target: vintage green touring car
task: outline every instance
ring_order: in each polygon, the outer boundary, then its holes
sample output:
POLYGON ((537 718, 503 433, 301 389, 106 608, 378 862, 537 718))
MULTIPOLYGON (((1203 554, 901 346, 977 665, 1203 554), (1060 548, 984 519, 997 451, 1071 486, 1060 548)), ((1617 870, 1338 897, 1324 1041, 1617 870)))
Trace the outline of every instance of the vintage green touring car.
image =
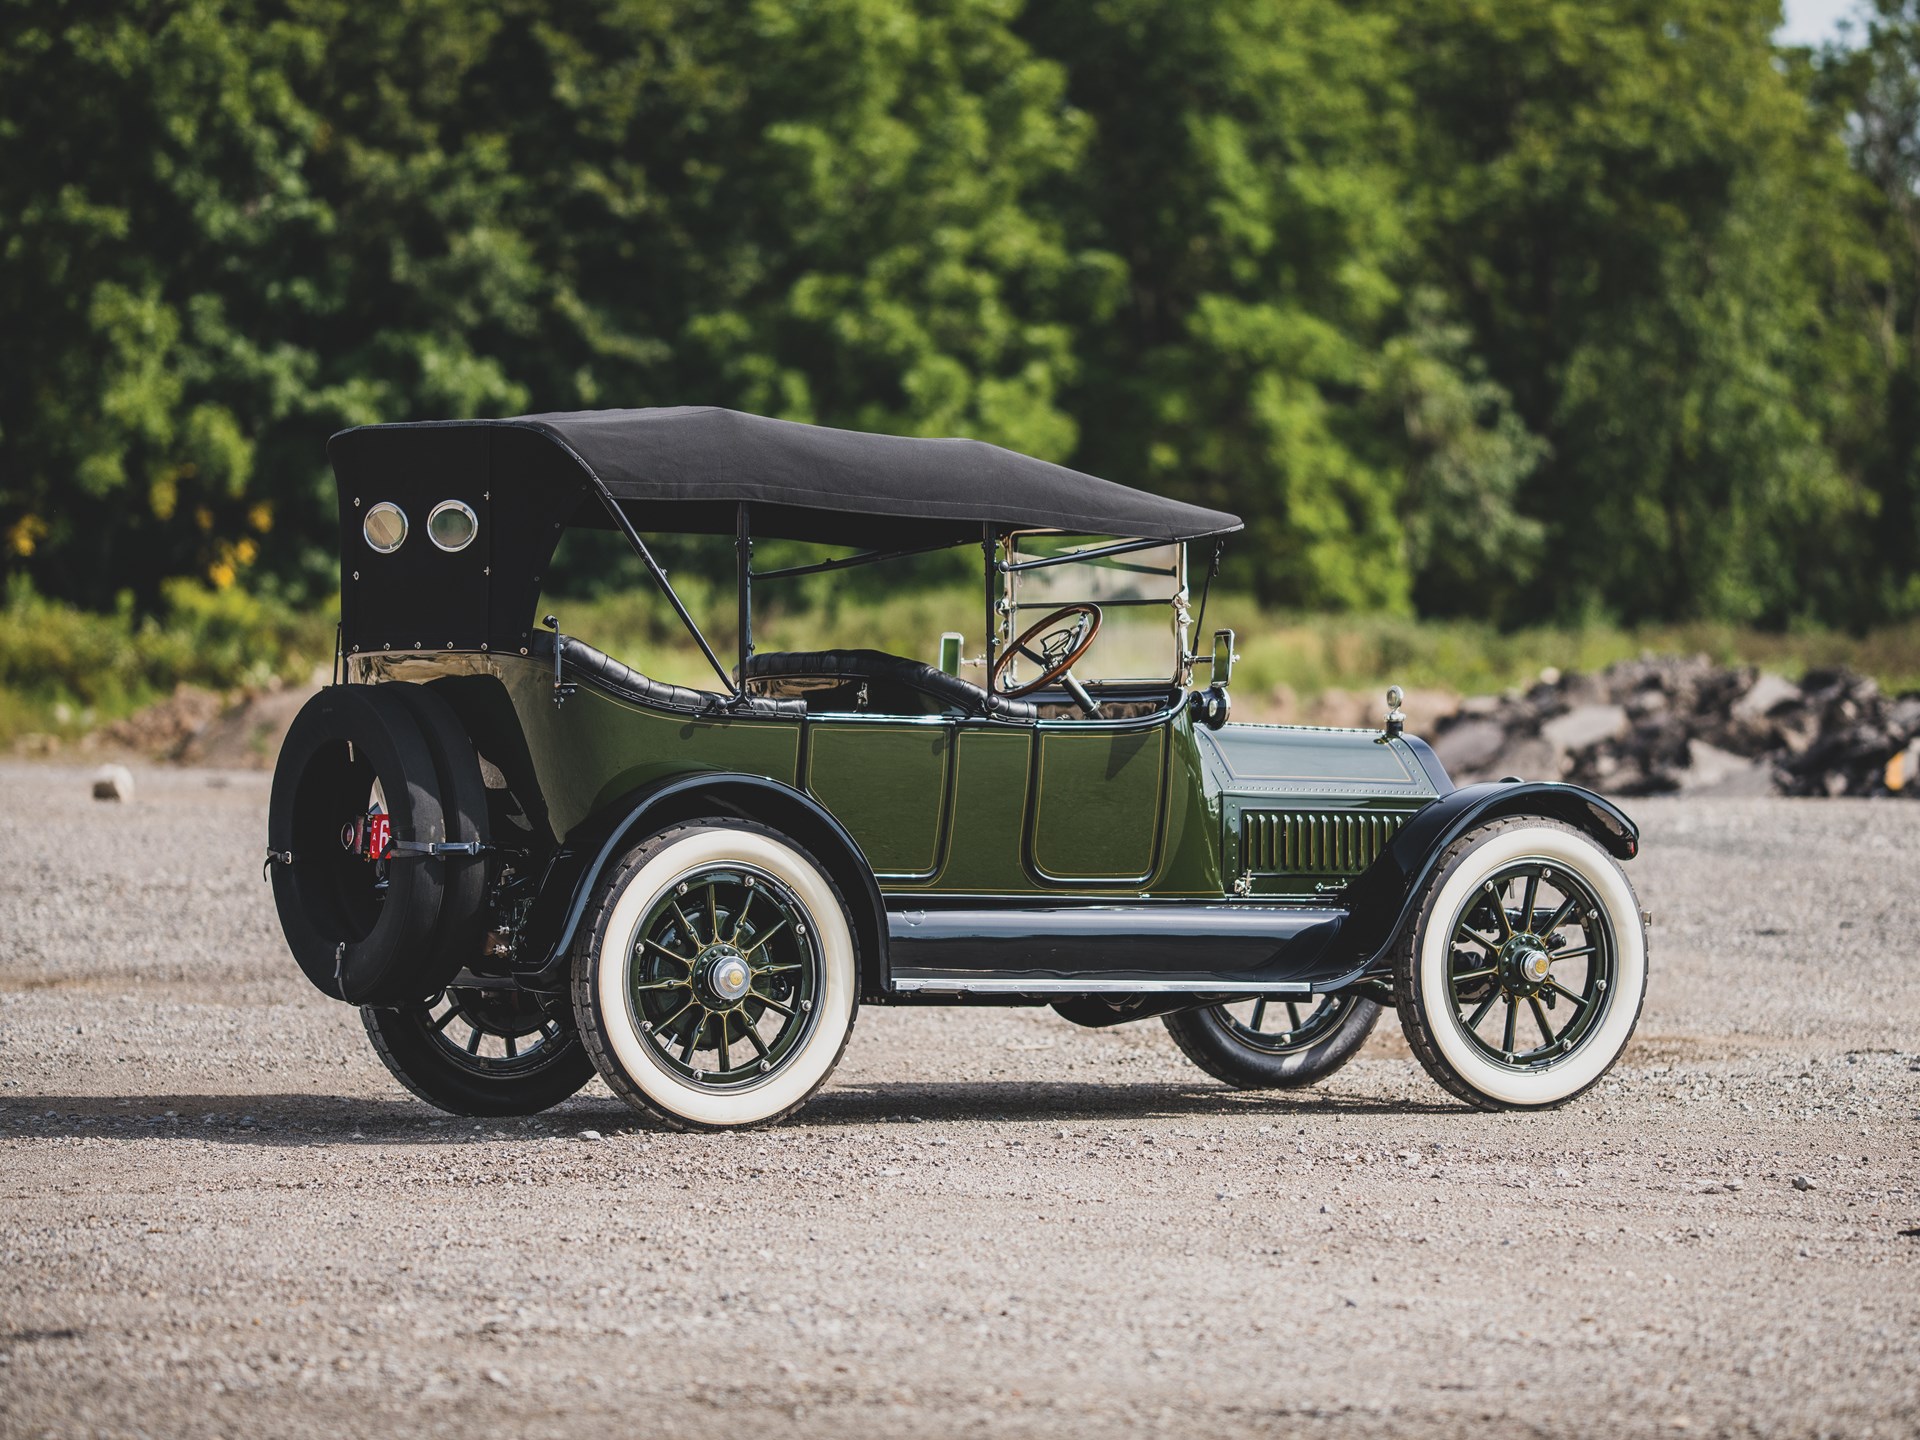
POLYGON ((770 1122, 805 1102, 835 1067, 860 1004, 1043 1005, 1087 1027, 1161 1017, 1185 1054, 1238 1087, 1297 1087, 1352 1058, 1387 1004, 1437 1082, 1486 1109, 1556 1106, 1595 1084, 1630 1039, 1647 983, 1645 917, 1618 863, 1636 854, 1636 827, 1605 798, 1558 782, 1453 786, 1429 746, 1404 731, 1393 692, 1377 732, 1230 723, 1233 635, 1192 644, 1233 516, 1153 496, 975 441, 874 436, 690 407, 360 427, 332 437, 343 560, 336 679, 297 716, 274 774, 267 860, 286 940, 311 982, 360 1010, 375 1048, 403 1085, 444 1110, 473 1115, 529 1114, 562 1101, 597 1072, 620 1097, 676 1126, 724 1128, 770 1122), (985 583, 978 655, 959 632, 927 637, 927 660, 860 648, 796 653, 755 649, 755 587, 960 546, 975 554, 985 583), (711 689, 671 684, 568 634, 539 604, 562 538, 578 526, 618 532, 712 666, 711 689), (642 536, 730 536, 737 564, 737 656, 720 660, 642 536), (756 540, 789 552, 829 558, 756 569, 756 540), (1193 616, 1188 552, 1205 572, 1193 616))

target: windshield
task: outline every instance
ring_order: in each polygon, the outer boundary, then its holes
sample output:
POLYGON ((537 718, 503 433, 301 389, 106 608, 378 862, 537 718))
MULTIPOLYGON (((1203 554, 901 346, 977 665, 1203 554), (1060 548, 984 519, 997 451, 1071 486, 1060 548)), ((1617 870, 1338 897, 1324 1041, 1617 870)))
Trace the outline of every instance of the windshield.
MULTIPOLYGON (((1004 556, 1012 567, 1004 577, 1000 647, 1061 607, 1089 602, 1101 608, 1103 619, 1099 637, 1074 671, 1081 681, 1185 682, 1188 617, 1184 544, 1159 544, 1102 554, 1132 543, 1109 538, 1028 533, 1010 536, 1004 556), (1058 561, 1038 568, 1017 568, 1038 560, 1058 561)), ((1033 665, 1017 656, 1008 664, 1012 682, 1033 677, 1033 665)))

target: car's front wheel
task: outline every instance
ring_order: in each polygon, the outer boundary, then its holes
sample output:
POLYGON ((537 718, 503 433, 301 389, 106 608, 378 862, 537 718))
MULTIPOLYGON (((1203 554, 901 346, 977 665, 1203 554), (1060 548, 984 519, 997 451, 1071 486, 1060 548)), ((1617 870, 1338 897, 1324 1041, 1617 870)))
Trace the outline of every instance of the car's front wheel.
POLYGON ((1246 1089, 1293 1088, 1313 1084, 1338 1070, 1357 1053, 1378 1020, 1382 1006, 1370 999, 1351 993, 1336 995, 1260 998, 1170 1014, 1163 1023, 1182 1051, 1204 1071, 1229 1084, 1246 1089))
POLYGON ((1418 898, 1417 917, 1395 951, 1395 988, 1399 1016, 1411 1048, 1434 1079, 1455 1095, 1482 1109, 1532 1109, 1562 1105, 1597 1082, 1619 1057, 1633 1033, 1645 994, 1648 970, 1644 922, 1633 890, 1617 863, 1590 837, 1559 822, 1518 817, 1483 825, 1453 843, 1418 898))
POLYGON ((675 825, 640 843, 601 881, 574 953, 573 1000, 588 1052, 611 1089, 631 1104, 678 1127, 724 1129, 770 1123, 801 1105, 829 1076, 845 1047, 855 1015, 858 987, 856 940, 847 904, 822 866, 800 845, 766 826, 745 820, 713 819, 675 825))

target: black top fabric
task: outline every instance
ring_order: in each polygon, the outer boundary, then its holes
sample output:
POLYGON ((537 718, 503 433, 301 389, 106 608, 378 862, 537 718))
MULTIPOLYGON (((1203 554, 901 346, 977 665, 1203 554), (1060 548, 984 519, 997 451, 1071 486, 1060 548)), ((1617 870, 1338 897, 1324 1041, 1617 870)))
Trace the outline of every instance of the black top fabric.
MULTIPOLYGON (((621 504, 642 531, 732 533, 738 504, 748 503, 754 535, 889 549, 978 540, 984 526, 1175 541, 1237 531, 1242 522, 1229 514, 1155 496, 979 441, 886 436, 776 420, 715 407, 673 407, 539 414, 494 421, 458 421, 364 427, 336 435, 328 448, 344 488, 364 465, 381 469, 381 453, 392 444, 420 443, 423 431, 444 431, 450 449, 477 431, 507 428, 538 433, 563 449, 580 473, 621 504)), ((513 483, 495 467, 493 484, 513 483)), ((591 515, 574 511, 574 523, 591 522, 591 515)))

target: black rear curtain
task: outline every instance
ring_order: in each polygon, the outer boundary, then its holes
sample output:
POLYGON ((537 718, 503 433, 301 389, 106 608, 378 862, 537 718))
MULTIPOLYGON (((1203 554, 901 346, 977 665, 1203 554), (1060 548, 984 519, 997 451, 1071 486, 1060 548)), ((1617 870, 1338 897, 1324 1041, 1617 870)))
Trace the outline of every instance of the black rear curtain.
MULTIPOLYGON (((422 447, 456 451, 478 431, 508 429, 542 436, 567 455, 582 478, 597 482, 646 533, 733 533, 737 504, 751 504, 754 535, 887 550, 978 540, 984 526, 1176 541, 1239 530, 1238 517, 1136 490, 982 442, 875 435, 776 420, 711 406, 538 414, 497 421, 464 421, 363 427, 334 436, 328 448, 343 491, 353 489, 368 468, 379 471, 390 447, 418 456, 422 447)), ((496 488, 530 485, 555 488, 555 508, 574 524, 591 518, 574 510, 579 491, 544 465, 504 474, 497 449, 490 483, 496 488)))

